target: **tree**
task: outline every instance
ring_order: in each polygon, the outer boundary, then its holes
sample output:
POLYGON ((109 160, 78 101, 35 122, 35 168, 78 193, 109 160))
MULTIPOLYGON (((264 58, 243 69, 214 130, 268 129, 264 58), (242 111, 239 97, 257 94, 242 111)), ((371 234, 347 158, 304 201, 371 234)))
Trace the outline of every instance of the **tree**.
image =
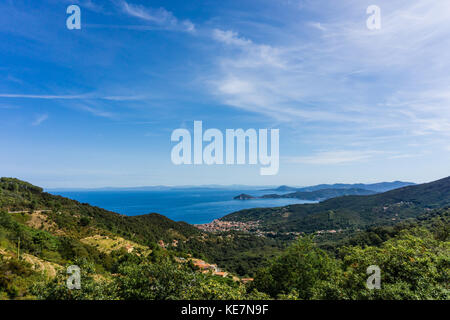
POLYGON ((315 297, 322 298, 328 298, 329 295, 337 295, 336 291, 328 289, 326 283, 333 283, 338 276, 338 264, 323 251, 315 246, 311 237, 303 237, 298 240, 292 245, 280 256, 272 261, 268 267, 262 269, 257 273, 253 286, 260 291, 264 292, 275 298, 280 295, 286 296, 291 295, 301 299, 311 299, 315 297))
POLYGON ((84 227, 89 225, 90 223, 90 219, 87 217, 84 216, 80 218, 79 224, 84 227))
POLYGON ((345 277, 342 288, 349 299, 430 299, 450 299, 449 285, 450 281, 450 242, 445 242, 434 239, 433 234, 425 229, 416 229, 402 231, 398 237, 388 240, 379 247, 351 247, 343 248, 341 252, 345 277), (365 286, 367 277, 366 270, 369 265, 377 265, 381 270, 381 290, 368 290, 365 286))

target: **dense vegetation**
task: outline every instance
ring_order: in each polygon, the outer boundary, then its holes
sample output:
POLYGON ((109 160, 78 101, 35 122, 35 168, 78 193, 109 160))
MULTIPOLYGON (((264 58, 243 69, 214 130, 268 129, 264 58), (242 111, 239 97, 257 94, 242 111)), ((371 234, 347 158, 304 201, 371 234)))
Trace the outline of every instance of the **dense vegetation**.
POLYGON ((208 261, 213 261, 226 270, 234 273, 240 276, 248 276, 253 277, 257 269, 279 253, 282 249, 286 247, 287 242, 280 238, 275 238, 261 237, 246 233, 231 232, 217 235, 211 235, 206 238, 191 237, 186 243, 182 243, 175 249, 179 252, 187 252, 197 257, 206 259, 208 261))
POLYGON ((450 299, 450 208, 443 208, 424 215, 419 219, 394 227, 381 227, 362 232, 345 239, 338 246, 337 255, 319 248, 310 236, 301 238, 275 259, 266 267, 259 270, 254 282, 253 287, 275 298, 314 299, 450 299), (368 290, 365 286, 367 277, 366 270, 369 265, 376 265, 381 268, 381 290, 368 290))
POLYGON ((274 209, 259 209, 257 214, 266 219, 266 212, 275 217, 273 225, 264 221, 266 227, 277 226, 281 230, 304 231, 303 235, 296 240, 282 234, 255 235, 236 231, 209 235, 185 223, 178 223, 157 214, 129 217, 124 216, 72 200, 46 193, 42 189, 16 179, 0 178, 0 299, 449 299, 450 234, 449 178, 434 183, 405 188, 373 196, 336 198, 316 205, 296 206, 274 209), (216 263, 231 275, 224 277, 199 272, 189 258, 202 258, 211 263, 216 263), (81 290, 69 290, 66 285, 67 276, 66 267, 70 265, 78 265, 81 269, 81 290), (366 289, 366 268, 375 264, 381 268, 381 289, 366 289), (327 227, 348 223, 348 216, 355 217, 356 224, 344 232, 313 234, 327 227), (249 284, 243 283, 232 274, 256 278, 249 284), (281 210, 286 215, 280 219, 273 213, 281 210), (322 220, 321 209, 325 211, 328 220, 322 220), (359 231, 355 226, 364 226, 368 227, 359 231), (164 247, 156 244, 161 240, 165 242, 164 247), (296 220, 289 217, 299 212, 296 220), (282 228, 283 221, 289 225, 282 228))

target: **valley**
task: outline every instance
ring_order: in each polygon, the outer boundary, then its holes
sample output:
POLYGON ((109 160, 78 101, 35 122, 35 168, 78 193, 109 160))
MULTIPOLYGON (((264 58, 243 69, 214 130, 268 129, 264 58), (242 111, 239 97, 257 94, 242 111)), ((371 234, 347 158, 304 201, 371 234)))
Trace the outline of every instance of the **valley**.
MULTIPOLYGON (((416 243, 426 243, 428 254, 443 257, 435 267, 439 272, 435 275, 418 271, 421 276, 432 277, 438 287, 422 288, 428 297, 441 298, 446 295, 445 279, 449 253, 450 178, 445 178, 431 183, 409 186, 381 193, 366 195, 350 195, 333 198, 317 203, 300 204, 273 208, 258 208, 238 211, 206 224, 195 225, 173 221, 157 213, 133 216, 126 216, 63 197, 49 194, 38 187, 14 178, 0 178, 0 270, 0 298, 5 299, 28 298, 84 299, 99 298, 111 299, 171 299, 176 297, 210 299, 330 298, 331 292, 321 287, 326 280, 320 277, 321 268, 330 268, 340 280, 332 280, 340 286, 333 292, 351 299, 365 294, 361 287, 355 288, 339 274, 347 267, 356 278, 365 273, 347 262, 360 256, 356 251, 374 248, 367 258, 390 243, 395 249, 403 240, 412 251, 408 255, 411 263, 421 255, 416 243), (300 275, 283 261, 292 254, 297 257, 302 252, 314 253, 319 277, 300 292, 295 290, 306 284, 291 281, 306 276, 309 271, 300 275), (75 263, 81 267, 86 288, 75 295, 64 289, 65 266, 75 263), (292 272, 298 275, 284 280, 278 277, 292 272), (189 291, 183 291, 187 283, 196 283, 189 291), (161 289, 154 291, 155 285, 161 289)), ((396 290, 382 293, 384 298, 396 298, 396 290)), ((408 290, 413 296, 418 289, 412 283, 408 290)), ((300 270, 304 268, 302 260, 298 260, 300 270)), ((382 263, 392 263, 398 258, 393 258, 382 263)), ((393 286, 398 279, 391 279, 393 286)))

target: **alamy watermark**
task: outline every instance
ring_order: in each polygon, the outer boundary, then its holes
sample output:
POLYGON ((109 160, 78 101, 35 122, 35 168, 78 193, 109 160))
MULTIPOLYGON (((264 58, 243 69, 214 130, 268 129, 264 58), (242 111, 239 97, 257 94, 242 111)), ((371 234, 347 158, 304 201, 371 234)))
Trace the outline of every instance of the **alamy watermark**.
POLYGON ((375 5, 371 5, 367 8, 366 12, 369 16, 370 15, 366 21, 366 25, 369 30, 380 30, 381 28, 381 10, 379 6, 375 5))
POLYGON ((66 13, 71 15, 67 18, 66 23, 66 25, 69 30, 77 29, 81 29, 81 10, 79 6, 75 5, 71 5, 67 7, 66 13))
POLYGON ((376 265, 370 265, 367 269, 366 271, 367 275, 370 275, 366 281, 366 285, 369 290, 377 289, 381 289, 381 269, 376 265))
POLYGON ((189 130, 180 128, 173 131, 171 137, 171 142, 180 142, 173 147, 171 154, 172 163, 179 165, 183 164, 188 165, 200 165, 204 164, 209 165, 215 164, 222 165, 246 164, 246 160, 248 160, 248 164, 253 165, 259 164, 264 166, 260 168, 260 175, 277 175, 279 168, 279 129, 270 129, 270 156, 268 148, 268 129, 248 129, 245 131, 242 129, 226 129, 225 134, 225 149, 224 146, 224 135, 220 130, 212 128, 203 132, 203 125, 202 121, 194 121, 193 141, 189 130), (210 142, 204 148, 203 147, 203 142, 210 142))
MULTIPOLYGON (((371 15, 366 19, 366 25, 369 30, 381 30, 381 10, 379 6, 375 5, 371 5, 367 7, 366 12, 367 15, 371 15)), ((72 4, 67 7, 66 13, 71 15, 66 19, 66 25, 69 30, 77 29, 77 30, 81 29, 81 10, 78 5, 72 4)))
POLYGON ((78 290, 81 289, 81 272, 80 267, 75 265, 72 265, 67 268, 67 274, 70 274, 66 282, 67 288, 71 290, 76 289, 78 290))

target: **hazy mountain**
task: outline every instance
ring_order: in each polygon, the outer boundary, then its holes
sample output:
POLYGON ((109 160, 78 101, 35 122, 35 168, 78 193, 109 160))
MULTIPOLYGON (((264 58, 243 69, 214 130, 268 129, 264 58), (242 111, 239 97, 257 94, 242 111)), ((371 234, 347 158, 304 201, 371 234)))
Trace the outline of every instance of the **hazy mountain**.
POLYGON ((291 187, 284 185, 274 189, 264 189, 263 191, 292 192, 296 191, 303 192, 310 192, 325 189, 361 189, 368 190, 376 192, 384 192, 395 189, 416 184, 411 182, 393 181, 395 182, 384 182, 369 184, 358 183, 356 184, 344 184, 340 183, 334 184, 321 184, 313 186, 305 187, 291 187))

